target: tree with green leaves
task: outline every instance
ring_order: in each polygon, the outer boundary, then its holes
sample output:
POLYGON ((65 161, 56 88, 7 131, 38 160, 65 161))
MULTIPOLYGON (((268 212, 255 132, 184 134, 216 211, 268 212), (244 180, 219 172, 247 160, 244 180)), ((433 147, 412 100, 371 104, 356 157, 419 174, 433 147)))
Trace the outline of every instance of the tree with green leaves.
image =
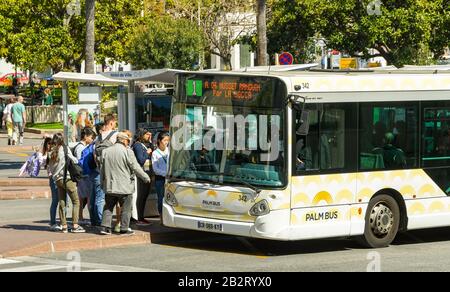
POLYGON ((204 46, 202 32, 195 23, 185 19, 176 19, 167 15, 154 15, 151 17, 147 17, 145 24, 138 27, 127 48, 126 58, 127 62, 132 63, 135 69, 164 68, 173 68, 191 70, 194 64, 198 62, 198 53, 204 46))
POLYGON ((288 49, 299 50, 306 48, 309 41, 319 36, 325 38, 328 48, 337 49, 354 56, 361 56, 365 58, 380 56, 385 58, 389 63, 399 67, 405 64, 423 64, 429 62, 429 55, 435 60, 441 55, 445 47, 449 45, 449 36, 448 29, 450 8, 448 0, 350 0, 334 1, 312 0, 271 0, 272 17, 269 26, 270 51, 273 53, 288 49), (377 52, 373 53, 374 48, 377 52))
POLYGON ((256 15, 254 11, 255 0, 170 0, 167 4, 167 10, 173 17, 190 19, 193 22, 197 23, 202 30, 205 37, 206 50, 211 54, 221 57, 225 65, 225 69, 232 70, 231 59, 231 53, 234 45, 240 42, 243 37, 254 32, 256 25, 256 15))
MULTIPOLYGON (((80 72, 82 60, 85 60, 86 20, 83 15, 68 15, 68 6, 74 0, 5 0, 0 2, 0 56, 25 70, 36 71, 42 71, 51 67, 55 73, 63 70, 67 70, 80 72)), ((124 46, 129 42, 132 31, 142 20, 141 14, 142 6, 141 0, 96 0, 96 22, 95 49, 97 61, 103 63, 108 59, 119 61, 124 61, 124 46)), ((80 11, 85 10, 85 1, 80 1, 80 11)))

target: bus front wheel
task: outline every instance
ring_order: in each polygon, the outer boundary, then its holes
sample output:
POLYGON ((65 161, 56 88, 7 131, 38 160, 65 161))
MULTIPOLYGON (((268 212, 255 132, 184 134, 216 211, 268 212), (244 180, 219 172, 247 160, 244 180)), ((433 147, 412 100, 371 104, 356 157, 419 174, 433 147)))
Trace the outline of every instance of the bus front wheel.
POLYGON ((389 246, 395 238, 398 232, 401 217, 399 205, 395 199, 388 195, 378 195, 372 199, 369 203, 365 219, 365 229, 364 234, 360 240, 363 245, 372 248, 380 248, 389 246))

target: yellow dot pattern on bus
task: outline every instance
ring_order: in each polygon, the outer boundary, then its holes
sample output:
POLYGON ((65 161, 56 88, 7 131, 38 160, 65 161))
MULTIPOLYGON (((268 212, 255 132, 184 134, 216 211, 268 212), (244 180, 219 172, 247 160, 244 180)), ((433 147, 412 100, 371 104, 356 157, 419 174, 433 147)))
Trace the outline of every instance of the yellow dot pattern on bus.
MULTIPOLYGON (((396 78, 392 78, 392 76, 386 74, 384 75, 359 75, 339 76, 331 75, 301 76, 292 78, 292 85, 307 83, 311 85, 302 92, 350 92, 355 91, 359 92, 364 91, 369 92, 382 90, 385 91, 405 91, 405 87, 410 91, 437 90, 448 90, 448 85, 450 81, 450 76, 442 75, 423 75, 409 75, 406 77, 396 78)), ((295 90, 295 87, 290 90, 295 90)))
POLYGON ((305 217, 306 212, 314 212, 328 206, 327 212, 337 211, 340 214, 338 220, 350 220, 354 218, 364 219, 365 209, 361 212, 358 211, 359 207, 353 206, 349 207, 348 204, 361 204, 368 203, 373 196, 384 189, 393 189, 399 192, 405 200, 407 208, 408 215, 417 215, 437 213, 450 212, 450 205, 447 205, 447 196, 422 169, 412 170, 380 171, 375 172, 321 175, 293 177, 292 182, 292 206, 293 210, 291 218, 291 224, 304 224, 306 220, 305 217))
POLYGON ((291 189, 275 191, 264 191, 255 199, 251 199, 245 196, 246 194, 233 187, 220 187, 213 189, 200 184, 193 184, 182 186, 169 185, 168 189, 174 193, 179 203, 174 209, 176 213, 194 216, 246 222, 255 222, 256 217, 250 216, 249 211, 254 204, 263 199, 268 201, 271 210, 293 209, 291 215, 291 224, 323 223, 323 220, 306 220, 316 218, 331 218, 336 221, 364 220, 367 204, 374 195, 384 189, 394 189, 402 195, 406 204, 408 215, 423 215, 437 213, 450 212, 450 206, 446 195, 423 170, 412 170, 383 171, 371 172, 291 177, 291 189), (222 202, 220 206, 205 206, 204 201, 222 202))

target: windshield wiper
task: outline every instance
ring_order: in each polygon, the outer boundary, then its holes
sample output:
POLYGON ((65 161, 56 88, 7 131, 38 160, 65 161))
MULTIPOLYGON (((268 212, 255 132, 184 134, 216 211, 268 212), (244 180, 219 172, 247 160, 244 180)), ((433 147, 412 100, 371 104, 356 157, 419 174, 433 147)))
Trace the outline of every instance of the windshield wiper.
MULTIPOLYGON (((232 177, 237 180, 238 180, 238 182, 248 187, 253 190, 256 194, 260 194, 261 193, 261 189, 260 189, 254 185, 243 180, 243 179, 236 177, 232 177)), ((230 176, 230 174, 217 172, 207 172, 201 171, 201 174, 213 175, 222 176, 230 176)))
MULTIPOLYGON (((182 182, 191 180, 193 178, 183 177, 177 177, 172 176, 168 177, 169 182, 182 182)), ((215 181, 211 179, 212 180, 206 179, 201 179, 195 178, 194 180, 201 182, 211 182, 215 183, 215 181)))

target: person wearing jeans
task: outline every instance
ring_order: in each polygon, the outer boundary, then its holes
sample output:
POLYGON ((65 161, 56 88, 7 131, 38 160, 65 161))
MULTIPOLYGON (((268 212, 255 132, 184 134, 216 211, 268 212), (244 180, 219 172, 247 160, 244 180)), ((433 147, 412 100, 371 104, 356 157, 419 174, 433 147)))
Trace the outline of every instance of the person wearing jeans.
MULTIPOLYGON (((96 169, 93 169, 89 175, 89 180, 90 178, 92 188, 91 189, 91 195, 89 204, 89 208, 91 223, 92 226, 97 227, 101 226, 103 210, 105 202, 105 194, 102 188, 101 181, 100 173, 97 167, 96 169)), ((94 144, 101 138, 102 134, 105 130, 105 124, 102 122, 95 124, 95 126, 97 137, 94 144)))
POLYGON ((105 204, 105 194, 102 188, 101 181, 100 173, 95 170, 90 174, 90 179, 93 185, 90 200, 91 225, 99 227, 101 225, 103 213, 103 209, 105 204))
POLYGON ((45 137, 41 151, 43 159, 42 163, 47 171, 49 178, 49 184, 51 192, 51 200, 52 198, 50 209, 50 231, 62 231, 61 227, 57 224, 56 217, 56 212, 57 214, 59 200, 58 195, 58 189, 53 179, 53 176, 48 166, 49 160, 50 162, 49 154, 51 150, 51 142, 52 138, 48 137, 45 137))

